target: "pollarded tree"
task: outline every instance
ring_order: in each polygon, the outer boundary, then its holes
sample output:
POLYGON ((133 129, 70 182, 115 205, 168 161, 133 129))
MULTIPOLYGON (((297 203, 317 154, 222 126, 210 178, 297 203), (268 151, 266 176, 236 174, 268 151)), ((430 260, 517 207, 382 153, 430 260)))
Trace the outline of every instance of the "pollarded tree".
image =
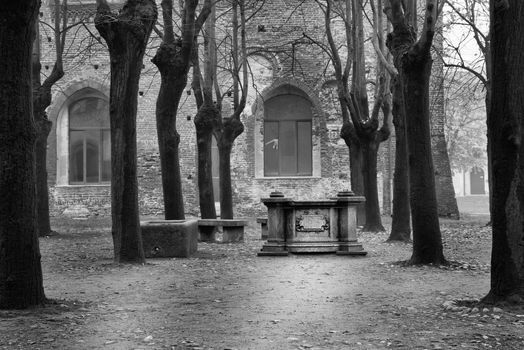
POLYGON ((194 119, 196 132, 197 152, 198 186, 200 214, 202 218, 211 219, 216 218, 216 211, 213 191, 212 170, 212 157, 211 150, 213 133, 220 118, 220 111, 215 101, 213 101, 213 87, 216 82, 216 48, 214 43, 215 31, 215 19, 216 9, 214 3, 211 8, 211 14, 207 19, 204 27, 204 34, 203 75, 200 66, 200 58, 199 47, 196 36, 193 48, 192 61, 193 68, 192 81, 192 88, 198 110, 194 119))
POLYGON ((196 13, 196 8, 199 2, 198 0, 184 0, 181 15, 180 35, 175 36, 173 12, 173 0, 162 0, 162 11, 164 27, 162 42, 152 61, 158 68, 161 76, 161 83, 157 100, 156 109, 157 130, 161 167, 165 220, 178 219, 185 219, 179 159, 179 149, 180 137, 176 127, 177 110, 188 79, 188 73, 191 62, 191 55, 195 39, 210 12, 211 4, 210 0, 206 0, 197 18, 196 13))
POLYGON ((220 217, 224 219, 233 219, 233 209, 231 171, 231 152, 235 139, 243 132, 244 128, 240 118, 246 104, 248 89, 248 73, 245 26, 246 18, 244 0, 232 0, 231 9, 227 8, 231 15, 231 29, 227 32, 219 45, 216 35, 216 9, 214 5, 211 15, 206 22, 205 41, 205 49, 203 53, 204 77, 201 76, 199 66, 195 63, 193 67, 193 84, 197 105, 201 106, 195 120, 199 158, 199 186, 201 214, 204 218, 204 210, 210 213, 214 210, 213 186, 211 174, 211 159, 210 155, 211 137, 215 137, 219 154, 220 217), (233 111, 231 115, 223 116, 222 103, 225 95, 233 95, 233 111), (218 61, 217 52, 219 46, 224 46, 227 53, 223 55, 229 59, 218 61), (227 91, 222 95, 220 84, 225 84, 228 80, 232 81, 232 87, 226 87, 227 91), (201 80, 204 83, 200 91, 201 80), (222 78, 219 83, 218 76, 222 78), (213 102, 213 92, 215 97, 213 102))
MULTIPOLYGON (((233 100, 233 111, 232 115, 222 116, 222 113, 214 132, 217 141, 217 145, 219 153, 219 178, 220 200, 220 215, 222 219, 233 219, 232 181, 231 180, 231 154, 233 145, 235 140, 243 131, 244 127, 240 117, 245 108, 248 94, 248 71, 246 41, 246 17, 245 0, 232 0, 231 52, 230 50, 232 65, 228 70, 233 80, 232 90, 233 100), (242 76, 242 82, 239 80, 242 76)), ((218 85, 215 86, 217 101, 221 101, 223 96, 221 94, 218 85)))
POLYGON ((387 45, 394 57, 394 63, 399 72, 400 85, 403 91, 409 165, 410 195, 411 212, 413 231, 413 253, 409 263, 418 264, 440 264, 446 262, 443 252, 442 239, 439 224, 433 162, 431 148, 429 101, 429 82, 432 63, 431 50, 438 14, 437 0, 426 0, 424 22, 420 38, 416 40, 417 35, 409 23, 402 0, 387 0, 385 10, 394 30, 388 35, 387 45))
POLYGON ((40 0, 5 0, 0 3, 0 76, 0 248, 0 307, 5 309, 24 308, 41 304, 45 301, 42 276, 36 216, 35 157, 34 151, 37 133, 33 117, 31 65, 33 43, 40 0))
POLYGON ((520 303, 524 302, 524 247, 523 243, 524 191, 523 183, 524 175, 524 145, 522 141, 524 134, 524 101, 522 97, 522 88, 524 80, 524 2, 517 0, 508 0, 504 1, 490 0, 491 63, 491 84, 492 90, 491 101, 488 107, 488 137, 491 157, 489 161, 492 177, 492 201, 491 212, 493 239, 491 262, 491 287, 488 295, 484 298, 484 302, 497 302, 506 300, 520 303))
POLYGON ((95 26, 108 45, 111 64, 110 108, 111 140, 111 194, 112 228, 115 262, 134 262, 141 263, 145 261, 140 228, 138 200, 136 127, 137 104, 139 81, 146 45, 157 17, 157 8, 154 0, 128 0, 118 14, 112 12, 106 0, 97 0, 97 13, 95 17, 95 26))
MULTIPOLYGON (((389 102, 385 97, 389 90, 389 76, 381 59, 377 60, 374 104, 370 109, 367 88, 366 64, 364 43, 363 2, 359 0, 347 1, 340 6, 331 0, 324 2, 317 1, 324 12, 325 28, 329 45, 326 49, 333 63, 337 85, 337 92, 342 114, 342 123, 341 136, 349 147, 350 153, 351 177, 352 190, 366 197, 365 208, 365 221, 364 230, 371 231, 384 231, 381 221, 377 187, 377 154, 380 143, 389 137, 389 120, 391 116, 389 102), (332 23, 333 12, 342 19, 345 35, 343 47, 347 48, 345 63, 340 48, 333 34, 332 23), (382 107, 385 112, 381 127, 379 121, 379 113, 382 107), (351 73, 351 85, 349 83, 351 73)), ((379 18, 378 22, 373 24, 377 26, 376 48, 383 56, 385 49, 381 16, 376 10, 375 19, 379 18)), ((378 6, 382 8, 380 0, 378 6)))

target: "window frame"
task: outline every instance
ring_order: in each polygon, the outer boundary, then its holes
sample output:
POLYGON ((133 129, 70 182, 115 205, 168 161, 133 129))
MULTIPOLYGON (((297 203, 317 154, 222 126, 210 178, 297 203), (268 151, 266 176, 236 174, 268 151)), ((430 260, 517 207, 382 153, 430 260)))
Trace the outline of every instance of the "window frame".
MULTIPOLYGON (((103 180, 103 162, 104 142, 104 132, 109 132, 109 139, 110 141, 110 128, 87 127, 79 128, 70 128, 69 129, 68 153, 69 159, 68 179, 70 185, 86 185, 109 184, 111 180, 111 164, 109 164, 109 180, 103 180), (88 182, 87 179, 87 135, 86 131, 98 130, 98 162, 98 181, 94 182, 88 182), (82 175, 83 181, 73 181, 71 173, 71 158, 72 154, 71 135, 72 130, 74 132, 83 132, 83 141, 82 150, 83 164, 82 168, 83 170, 82 175)), ((109 148, 111 144, 109 141, 109 148)))
POLYGON ((264 173, 264 177, 309 177, 313 176, 313 158, 312 135, 312 131, 313 123, 312 119, 285 119, 281 120, 273 119, 264 119, 264 143, 266 146, 266 136, 265 132, 268 123, 275 123, 277 126, 278 141, 280 138, 281 125, 284 123, 292 123, 293 125, 295 138, 294 153, 293 157, 294 159, 295 172, 291 173, 286 173, 283 169, 284 160, 281 151, 280 144, 277 153, 277 173, 269 172, 266 166, 268 163, 266 148, 264 146, 264 165, 263 169, 264 173), (309 146, 307 154, 309 157, 309 168, 307 172, 301 172, 300 169, 300 131, 299 124, 301 123, 305 123, 309 124, 308 132, 309 140, 309 146))
MULTIPOLYGON (((262 153, 262 173, 264 178, 282 178, 291 177, 302 178, 314 176, 314 151, 313 129, 314 121, 313 104, 310 99, 302 94, 285 91, 282 93, 276 94, 264 102, 264 109, 262 125, 264 131, 262 137, 263 144, 262 153), (276 123, 277 147, 269 146, 277 149, 276 156, 277 169, 268 169, 269 160, 267 149, 269 140, 266 137, 269 123, 276 123), (285 124, 291 124, 293 129, 294 145, 293 147, 294 153, 291 160, 284 160, 283 147, 280 147, 280 140, 285 139, 282 134, 282 129, 285 124), (305 111, 303 115, 297 114, 287 114, 283 117, 277 114, 269 114, 269 110, 280 110, 279 104, 289 102, 292 106, 304 103, 305 111), (301 152, 302 146, 300 142, 302 136, 301 131, 303 129, 298 126, 302 123, 306 123, 310 125, 307 129, 308 144, 308 148, 306 152, 301 152), (306 157, 308 158, 307 171, 301 171, 300 160, 306 157), (295 169, 290 172, 283 167, 290 161, 295 163, 291 166, 295 169), (272 108, 268 108, 273 102, 277 103, 272 108), (289 97, 289 101, 283 100, 289 97)), ((275 164, 275 158, 270 162, 275 164)))

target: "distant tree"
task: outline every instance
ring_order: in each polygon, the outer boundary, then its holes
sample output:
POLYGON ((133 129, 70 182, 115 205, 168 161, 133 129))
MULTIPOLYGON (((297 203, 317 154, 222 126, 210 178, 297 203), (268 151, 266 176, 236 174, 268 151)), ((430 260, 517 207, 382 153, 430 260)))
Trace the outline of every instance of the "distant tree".
POLYGON ((431 146, 429 102, 429 84, 432 62, 430 49, 432 45, 438 14, 437 0, 426 0, 425 5, 424 25, 420 37, 416 40, 417 35, 409 23, 406 13, 405 3, 400 0, 387 0, 385 11, 394 30, 388 35, 387 45, 393 55, 395 65, 399 72, 400 85, 403 91, 409 163, 410 193, 411 214, 413 227, 413 253, 409 262, 413 264, 446 263, 443 253, 442 239, 439 224, 435 183, 431 146))
POLYGON ((52 70, 42 83, 41 76, 41 61, 39 24, 37 23, 37 32, 33 49, 32 71, 33 81, 33 105, 34 117, 37 130, 36 151, 36 177, 37 199, 37 219, 40 237, 48 235, 52 232, 50 223, 49 206, 49 195, 47 179, 47 140, 53 123, 47 117, 46 109, 51 105, 52 87, 64 76, 63 55, 65 45, 66 35, 69 29, 81 23, 79 22, 68 24, 67 11, 67 0, 53 0, 55 9, 53 30, 55 50, 55 62, 52 70))
POLYGON ((157 132, 158 136, 164 203, 165 219, 185 219, 179 159, 179 150, 180 136, 176 128, 176 119, 181 96, 187 84, 188 76, 195 39, 210 11, 211 4, 210 0, 205 1, 198 18, 196 16, 196 8, 199 2, 198 0, 187 0, 182 3, 180 34, 175 36, 173 12, 173 0, 162 0, 163 29, 162 42, 152 61, 159 69, 161 77, 161 82, 156 107, 157 132))
POLYGON ((524 173, 524 145, 522 141, 524 136, 524 100, 521 95, 524 79, 524 2, 517 0, 490 0, 490 19, 491 49, 490 56, 492 96, 488 110, 488 137, 491 156, 489 163, 492 176, 492 201, 491 212, 493 239, 491 262, 491 289, 483 301, 492 303, 506 301, 524 304, 524 242, 523 229, 524 207, 524 189, 523 185, 524 173))
POLYGON ((486 112, 484 102, 485 93, 481 86, 477 83, 476 78, 471 79, 471 74, 464 72, 459 72, 452 70, 450 76, 446 80, 445 97, 446 113, 445 124, 446 138, 451 166, 455 171, 468 171, 475 167, 481 168, 485 168, 487 163, 486 150, 486 112))
POLYGON ((0 165, 0 308, 5 309, 25 308, 45 303, 40 256, 36 215, 35 156, 35 146, 37 132, 33 116, 31 64, 33 43, 40 0, 5 0, 0 3, 0 165))
MULTIPOLYGON (((486 112, 491 104, 492 87, 490 78, 492 69, 490 48, 489 19, 489 3, 485 0, 446 0, 445 3, 449 9, 446 26, 451 34, 456 32, 463 33, 458 38, 453 35, 444 36, 448 38, 445 42, 445 66, 453 69, 462 70, 467 72, 476 78, 477 82, 481 84, 484 89, 486 112), (467 53, 475 52, 473 57, 467 53)), ((488 167, 488 183, 491 188, 491 167, 488 167)), ((491 148, 488 143, 487 157, 490 158, 490 152, 491 148)), ((490 187, 490 207, 492 199, 490 187)), ((476 82, 470 85, 477 86, 476 82)), ((471 90, 471 86, 467 89, 471 90)))
POLYGON ((157 8, 154 0, 128 0, 118 14, 112 12, 106 0, 97 0, 97 13, 95 17, 95 26, 107 44, 111 61, 110 112, 111 136, 111 192, 112 230, 114 246, 115 262, 134 262, 141 263, 145 261, 140 228, 138 200, 136 126, 137 104, 139 81, 146 45, 157 17, 157 8))

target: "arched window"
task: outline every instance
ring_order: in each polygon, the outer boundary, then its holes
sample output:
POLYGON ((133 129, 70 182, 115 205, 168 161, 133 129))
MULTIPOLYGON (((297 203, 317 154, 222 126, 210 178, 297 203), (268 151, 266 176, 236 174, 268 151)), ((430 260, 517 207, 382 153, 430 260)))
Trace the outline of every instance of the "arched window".
POLYGON ((274 96, 264 102, 264 176, 312 176, 312 105, 310 101, 302 95, 287 93, 274 96))
POLYGON ((69 105, 69 183, 74 185, 77 184, 92 184, 109 182, 111 174, 111 162, 109 114, 109 106, 107 101, 99 97, 90 96, 82 98, 75 101, 69 105))

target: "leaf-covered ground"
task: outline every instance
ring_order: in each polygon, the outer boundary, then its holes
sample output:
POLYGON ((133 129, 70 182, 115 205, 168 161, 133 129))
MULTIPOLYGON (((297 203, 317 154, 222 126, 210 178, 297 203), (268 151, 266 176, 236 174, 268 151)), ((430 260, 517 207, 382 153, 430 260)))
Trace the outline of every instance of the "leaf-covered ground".
POLYGON ((293 255, 286 257, 256 257, 262 243, 259 230, 253 222, 247 231, 247 241, 242 244, 199 243, 199 254, 189 259, 167 259, 149 260, 145 266, 119 266, 112 263, 112 244, 108 219, 70 220, 54 220, 59 235, 40 239, 46 294, 54 303, 36 310, 0 311, 0 349, 380 349, 387 348, 410 349, 524 349, 524 310, 516 308, 477 308, 474 302, 485 295, 489 288, 490 231, 486 216, 457 221, 441 221, 446 257, 455 262, 449 267, 403 267, 395 262, 410 258, 411 244, 386 243, 387 233, 360 233, 359 238, 368 252, 367 257, 349 257, 330 255, 293 255))

